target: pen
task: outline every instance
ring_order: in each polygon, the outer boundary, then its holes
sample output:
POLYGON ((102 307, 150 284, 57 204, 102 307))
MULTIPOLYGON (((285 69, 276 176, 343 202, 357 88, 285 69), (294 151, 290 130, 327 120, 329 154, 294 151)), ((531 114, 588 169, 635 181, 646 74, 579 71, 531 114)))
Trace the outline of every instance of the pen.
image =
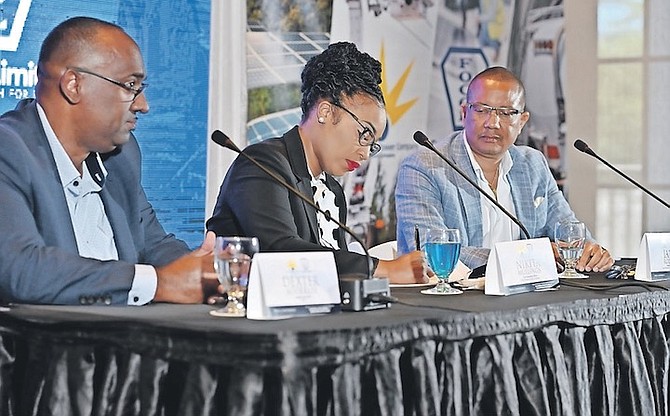
POLYGON ((421 249, 420 244, 420 240, 419 229, 418 225, 415 225, 414 231, 415 247, 417 251, 420 251, 421 249))

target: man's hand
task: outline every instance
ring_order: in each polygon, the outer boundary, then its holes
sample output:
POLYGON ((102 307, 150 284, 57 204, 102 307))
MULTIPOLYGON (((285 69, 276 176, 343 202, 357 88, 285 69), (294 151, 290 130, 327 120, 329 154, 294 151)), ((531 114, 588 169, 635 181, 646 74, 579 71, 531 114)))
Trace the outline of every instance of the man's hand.
POLYGON ((213 253, 216 240, 216 234, 212 231, 207 231, 205 238, 203 242, 200 247, 196 249, 193 253, 197 256, 202 256, 214 254, 213 253))
POLYGON ((220 290, 213 264, 213 251, 216 235, 209 230, 206 235, 202 245, 189 254, 183 256, 169 264, 162 267, 156 268, 157 276, 157 288, 154 298, 154 302, 187 303, 201 303, 220 290))
POLYGON ((154 298, 154 302, 185 303, 202 303, 204 298, 203 290, 202 265, 202 256, 198 256, 194 251, 177 259, 171 263, 162 267, 156 268, 157 276, 157 286, 154 298))
POLYGON ((565 264, 563 259, 558 248, 558 246, 555 242, 551 242, 553 253, 555 259, 556 267, 558 273, 562 273, 565 269, 565 264))
POLYGON ((585 244, 582 255, 578 261, 575 268, 580 271, 592 272, 603 272, 609 270, 614 263, 614 260, 608 251, 595 242, 587 242, 585 244))

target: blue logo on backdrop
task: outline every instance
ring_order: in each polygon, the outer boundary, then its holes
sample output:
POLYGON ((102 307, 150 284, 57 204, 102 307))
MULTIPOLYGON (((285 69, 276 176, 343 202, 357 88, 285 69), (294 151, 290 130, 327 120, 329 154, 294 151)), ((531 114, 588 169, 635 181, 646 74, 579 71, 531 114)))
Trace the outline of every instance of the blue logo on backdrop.
MULTIPOLYGON (((0 95, 0 99, 8 98, 16 101, 26 98, 32 97, 34 93, 33 88, 37 80, 36 65, 33 60, 29 60, 24 64, 20 63, 16 64, 12 63, 0 54, 0 95)), ((30 8, 32 0, 24 0, 14 1, 0 0, 0 51, 16 52, 19 47, 30 8)))
POLYGON ((14 2, 4 0, 0 0, 0 26, 0 51, 16 51, 19 45, 32 0, 21 0, 14 2))

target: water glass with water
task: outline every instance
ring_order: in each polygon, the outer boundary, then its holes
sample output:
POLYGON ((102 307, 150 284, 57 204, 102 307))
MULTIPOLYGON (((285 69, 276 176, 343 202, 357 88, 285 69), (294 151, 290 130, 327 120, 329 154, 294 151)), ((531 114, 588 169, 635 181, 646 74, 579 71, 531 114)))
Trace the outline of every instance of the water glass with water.
POLYGON ((555 241, 565 266, 565 270, 558 276, 561 278, 586 278, 587 276, 576 271, 575 268, 577 262, 582 255, 586 239, 586 228, 584 223, 576 220, 566 220, 557 223, 555 226, 555 241))
POLYGON ((215 264, 215 268, 219 281, 225 290, 228 300, 226 307, 216 312, 222 315, 237 317, 243 317, 247 314, 244 302, 246 293, 252 258, 259 250, 259 243, 257 237, 248 237, 232 236, 230 237, 217 237, 214 250, 215 264))
POLYGON ((458 289, 453 288, 447 281, 449 276, 456 266, 460 254, 461 242, 459 229, 431 229, 426 232, 426 241, 423 248, 428 260, 429 265, 438 277, 438 283, 434 288, 421 292, 428 294, 454 294, 463 293, 458 289))

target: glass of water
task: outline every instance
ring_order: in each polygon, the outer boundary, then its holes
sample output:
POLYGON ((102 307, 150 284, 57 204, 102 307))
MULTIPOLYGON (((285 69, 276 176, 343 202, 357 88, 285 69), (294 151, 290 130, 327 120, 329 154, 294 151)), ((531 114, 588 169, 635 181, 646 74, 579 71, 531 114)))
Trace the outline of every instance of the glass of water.
POLYGON ((583 222, 573 220, 568 220, 557 223, 555 227, 555 240, 560 254, 564 262, 565 268, 562 274, 558 274, 560 278, 586 278, 587 276, 576 271, 575 266, 583 252, 586 236, 586 228, 583 222))
POLYGON ((245 299, 252 258, 259 250, 259 243, 257 237, 246 237, 233 236, 229 237, 217 237, 214 250, 215 264, 218 280, 224 288, 227 296, 227 302, 226 307, 216 312, 222 315, 236 317, 244 317, 246 314, 245 299))
POLYGON ((425 294, 459 294, 463 291, 454 288, 448 284, 448 277, 454 269, 459 258, 461 245, 460 234, 458 229, 432 229, 427 231, 426 236, 426 241, 423 247, 427 257, 429 265, 438 277, 438 284, 433 288, 421 292, 425 294))

